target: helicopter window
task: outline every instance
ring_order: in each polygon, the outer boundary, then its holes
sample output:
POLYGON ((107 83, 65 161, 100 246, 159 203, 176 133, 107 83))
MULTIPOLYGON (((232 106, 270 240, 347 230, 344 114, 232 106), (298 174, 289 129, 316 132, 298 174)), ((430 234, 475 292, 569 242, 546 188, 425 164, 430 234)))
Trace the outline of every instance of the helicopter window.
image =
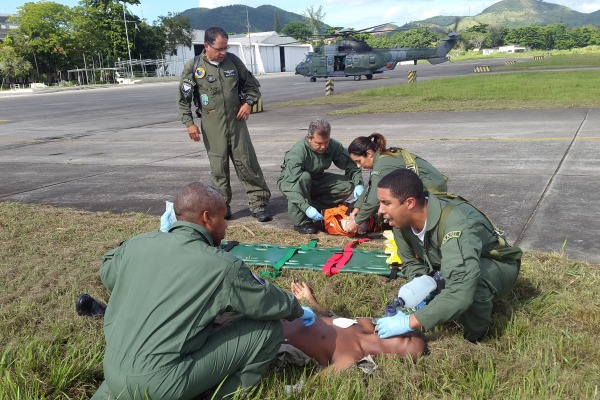
POLYGON ((358 55, 355 55, 354 58, 354 63, 359 63, 360 59, 358 55))
POLYGON ((333 56, 332 58, 331 56, 327 58, 327 63, 329 66, 333 65, 333 56))
POLYGON ((326 66, 327 59, 324 57, 320 59, 320 66, 326 66))
POLYGON ((375 61, 375 56, 373 55, 372 54, 369 58, 370 63, 375 63, 376 59, 375 61))

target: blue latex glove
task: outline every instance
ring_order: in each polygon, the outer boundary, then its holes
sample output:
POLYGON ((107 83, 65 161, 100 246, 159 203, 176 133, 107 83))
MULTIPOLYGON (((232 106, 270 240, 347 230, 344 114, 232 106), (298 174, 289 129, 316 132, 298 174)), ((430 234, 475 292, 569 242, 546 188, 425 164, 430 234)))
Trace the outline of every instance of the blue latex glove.
POLYGON ((354 188, 354 190, 353 195, 355 199, 359 199, 358 198, 364 191, 364 186, 362 185, 356 185, 354 188))
POLYGON ((381 318, 377 321, 378 334, 380 338, 387 338, 404 334, 413 330, 410 328, 409 321, 409 315, 401 313, 399 313, 394 316, 381 318))
POLYGON ((173 203, 168 201, 166 203, 166 210, 161 217, 160 222, 160 231, 165 232, 169 232, 170 229, 173 223, 176 222, 176 217, 174 212, 173 203))
POLYGON ((309 206, 306 211, 305 214, 310 218, 316 221, 321 221, 324 219, 317 209, 312 206, 309 206))
POLYGON ((315 321, 315 315, 313 311, 308 307, 304 306, 301 307, 304 311, 303 315, 299 318, 306 327, 311 326, 315 321))

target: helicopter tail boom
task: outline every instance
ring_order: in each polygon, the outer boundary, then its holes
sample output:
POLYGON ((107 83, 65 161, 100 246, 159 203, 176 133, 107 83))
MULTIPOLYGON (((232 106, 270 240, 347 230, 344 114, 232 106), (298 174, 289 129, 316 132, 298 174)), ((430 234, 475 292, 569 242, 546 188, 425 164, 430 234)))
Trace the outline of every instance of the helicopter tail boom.
POLYGON ((445 58, 446 56, 455 45, 460 40, 461 36, 460 34, 454 32, 450 32, 442 41, 437 47, 436 50, 437 58, 445 58))

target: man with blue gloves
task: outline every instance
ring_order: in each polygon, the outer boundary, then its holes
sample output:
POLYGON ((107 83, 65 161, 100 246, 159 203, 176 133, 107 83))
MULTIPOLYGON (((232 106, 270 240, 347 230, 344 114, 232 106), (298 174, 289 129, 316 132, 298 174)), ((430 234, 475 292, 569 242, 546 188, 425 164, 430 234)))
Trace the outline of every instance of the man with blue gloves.
POLYGON ((315 316, 310 308, 301 307, 294 295, 255 275, 240 259, 218 248, 227 228, 225 200, 217 190, 203 183, 195 182, 184 187, 173 202, 177 221, 165 232, 153 231, 130 238, 104 255, 100 275, 102 282, 111 293, 104 317, 106 348, 104 360, 104 382, 92 399, 132 399, 137 398, 160 399, 192 399, 211 389, 216 392, 212 398, 228 397, 239 389, 253 386, 266 371, 284 339, 281 319, 292 320, 299 318, 306 327, 315 323, 315 316), (237 317, 226 324, 216 322, 226 312, 239 313, 237 317))
POLYGON ((509 245, 501 232, 482 212, 460 197, 448 196, 437 196, 424 190, 423 183, 417 174, 408 169, 397 169, 380 180, 378 187, 379 211, 393 228, 395 242, 398 248, 397 252, 403 263, 402 276, 409 281, 420 275, 430 275, 439 271, 445 282, 439 293, 427 304, 419 308, 411 316, 402 313, 379 319, 377 323, 379 336, 383 338, 400 335, 421 327, 428 329, 446 321, 457 320, 462 326, 465 339, 474 342, 480 341, 487 332, 492 322, 493 302, 511 290, 518 276, 522 251, 518 247, 509 245))
POLYGON ((324 120, 318 120, 310 123, 306 137, 297 143, 285 154, 278 183, 278 187, 288 200, 288 213, 296 231, 305 234, 312 234, 318 232, 312 221, 322 221, 323 217, 320 211, 340 204, 352 196, 356 199, 364 190, 362 172, 351 159, 345 147, 339 142, 330 137, 331 129, 330 124, 324 120), (332 164, 344 171, 344 175, 325 172, 332 164))

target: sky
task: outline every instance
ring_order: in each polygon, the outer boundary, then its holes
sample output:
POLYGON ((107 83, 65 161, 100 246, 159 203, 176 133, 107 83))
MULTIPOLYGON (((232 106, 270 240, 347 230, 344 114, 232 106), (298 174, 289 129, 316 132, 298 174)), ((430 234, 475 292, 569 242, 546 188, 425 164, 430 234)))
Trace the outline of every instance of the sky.
MULTIPOLYGON (((325 15, 324 21, 327 25, 359 29, 390 22, 401 25, 411 21, 416 21, 439 15, 452 16, 473 16, 500 0, 357 0, 296 0, 292 1, 260 0, 140 0, 141 5, 130 7, 132 12, 150 23, 156 20, 158 16, 165 16, 169 12, 178 13, 190 8, 201 7, 212 8, 234 4, 242 4, 251 7, 256 7, 266 4, 274 5, 286 11, 303 14, 307 7, 312 6, 316 8, 322 4, 325 15)), ((580 12, 588 13, 600 10, 600 0, 554 0, 545 2, 563 5, 580 12)), ((0 13, 7 14, 16 13, 19 6, 23 5, 27 1, 19 0, 0 0, 0 13)), ((52 0, 58 3, 70 6, 78 5, 78 0, 52 0)))

